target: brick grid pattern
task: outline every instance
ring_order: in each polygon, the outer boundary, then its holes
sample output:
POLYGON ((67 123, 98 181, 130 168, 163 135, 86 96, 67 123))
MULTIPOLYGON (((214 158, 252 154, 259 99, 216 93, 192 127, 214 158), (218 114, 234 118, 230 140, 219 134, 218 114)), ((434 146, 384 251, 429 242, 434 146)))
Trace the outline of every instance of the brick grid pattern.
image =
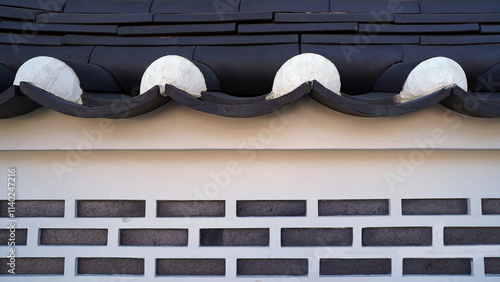
MULTIPOLYGON (((395 215, 410 219, 415 216, 429 216, 448 215, 468 217, 471 209, 469 199, 400 199, 401 210, 399 215, 391 213, 388 199, 357 200, 317 199, 314 216, 331 219, 332 226, 315 227, 301 226, 279 226, 279 232, 272 231, 275 225, 268 221, 288 217, 305 217, 311 207, 305 200, 277 200, 235 201, 236 212, 232 216, 243 223, 239 226, 221 228, 216 226, 199 224, 194 228, 187 223, 192 219, 201 222, 207 217, 224 219, 227 215, 226 201, 157 201, 155 218, 186 218, 185 226, 168 227, 128 228, 125 219, 132 217, 146 217, 146 202, 138 200, 77 200, 75 218, 90 217, 123 218, 117 230, 110 227, 40 228, 20 228, 16 230, 16 245, 29 247, 46 245, 67 248, 71 246, 105 248, 116 241, 119 248, 150 247, 165 248, 165 253, 169 253, 169 248, 179 248, 176 253, 182 252, 182 248, 193 247, 203 249, 216 247, 220 250, 229 250, 234 247, 247 248, 267 248, 277 241, 283 250, 291 247, 312 248, 330 247, 353 248, 356 241, 361 243, 361 248, 373 251, 375 247, 431 247, 437 244, 441 246, 464 246, 470 248, 471 257, 464 255, 454 257, 444 254, 440 257, 404 257, 400 261, 387 257, 356 257, 331 254, 325 257, 310 258, 292 257, 239 257, 229 265, 224 253, 213 249, 212 256, 199 257, 195 255, 181 256, 176 258, 156 256, 154 261, 139 257, 115 256, 111 254, 97 256, 77 255, 75 275, 118 275, 143 276, 148 264, 154 263, 155 275, 187 277, 200 276, 226 276, 228 271, 235 271, 237 276, 307 276, 311 274, 311 264, 318 266, 313 270, 320 276, 339 276, 352 275, 369 277, 373 275, 392 276, 394 264, 400 264, 403 276, 463 275, 472 277, 474 264, 479 262, 472 258, 475 245, 500 245, 500 226, 434 226, 430 225, 412 226, 378 226, 375 221, 395 215), (365 222, 374 224, 360 229, 357 233, 348 223, 338 227, 335 222, 339 219, 358 218, 362 216, 368 218, 365 222), (261 228, 246 227, 243 221, 261 217, 261 228), (28 237, 32 232, 37 234, 37 242, 30 241, 28 237), (195 231, 197 242, 190 240, 195 231)), ((25 275, 65 275, 65 257, 51 257, 48 248, 45 257, 16 257, 17 273, 25 275)), ((29 207, 29 202, 33 202, 33 207, 21 214, 31 217, 68 217, 64 212, 64 200, 23 201, 23 207, 29 207)), ((500 256, 481 258, 484 268, 484 276, 500 275, 500 256)), ((481 199, 481 216, 491 216, 499 213, 498 207, 499 199, 481 199)), ((11 233, 7 227, 0 230, 1 244, 6 246, 11 233)), ((8 258, 0 258, 0 275, 8 275, 8 258)))

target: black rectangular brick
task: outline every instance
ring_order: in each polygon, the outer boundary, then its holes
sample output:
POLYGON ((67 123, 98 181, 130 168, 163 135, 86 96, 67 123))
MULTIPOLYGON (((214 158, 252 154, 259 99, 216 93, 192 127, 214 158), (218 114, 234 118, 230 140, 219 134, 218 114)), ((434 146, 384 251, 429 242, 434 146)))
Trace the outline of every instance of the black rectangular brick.
POLYGON ((320 259, 320 275, 391 275, 391 259, 320 259))
POLYGON ((40 245, 107 245, 107 236, 108 232, 107 229, 40 229, 40 245))
POLYGON ((77 258, 77 274, 84 274, 107 275, 113 274, 136 275, 144 275, 144 259, 140 258, 77 258))
POLYGON ((499 275, 500 273, 500 257, 486 257, 485 256, 484 261, 485 274, 490 275, 499 275))
POLYGON ((237 275, 263 275, 296 276, 304 276, 308 274, 308 259, 237 259, 237 275))
POLYGON ((370 215, 389 215, 389 200, 385 199, 377 199, 373 200, 318 200, 318 216, 347 216, 370 215))
POLYGON ((432 227, 382 227, 378 228, 362 228, 362 245, 365 246, 431 246, 432 242, 432 227))
POLYGON ((188 229, 120 229, 120 245, 147 246, 188 246, 188 229))
POLYGON ((485 215, 499 215, 500 213, 500 200, 499 198, 493 199, 495 198, 486 198, 482 199, 482 214, 485 215))
POLYGON ((224 22, 243 21, 247 22, 252 21, 271 21, 273 18, 273 13, 269 11, 262 11, 258 12, 224 12, 214 13, 174 14, 154 14, 154 22, 182 23, 209 22, 224 22))
MULTIPOLYGON (((15 275, 64 275, 64 258, 54 257, 15 257, 15 275)), ((9 259, 7 258, 0 258, 0 275, 13 275, 7 271, 12 268, 8 265, 9 259)))
POLYGON ((102 24, 137 23, 152 22, 153 15, 149 14, 105 14, 74 13, 43 13, 36 16, 37 22, 46 23, 59 23, 82 24, 102 24))
POLYGON ((0 245, 8 245, 8 243, 15 243, 15 245, 26 245, 27 243, 27 229, 11 229, 15 231, 13 232, 12 233, 10 229, 0 229, 0 245))
POLYGON ((405 215, 466 215, 469 213, 468 204, 468 199, 402 199, 402 214, 405 215))
POLYGON ((483 245, 500 244, 500 227, 444 227, 444 245, 483 245))
POLYGON ((301 36, 302 43, 321 44, 357 44, 355 45, 364 44, 417 44, 421 41, 418 35, 362 35, 358 34, 354 35, 348 35, 344 34, 340 35, 332 35, 310 34, 305 34, 301 36))
MULTIPOLYGON (((14 205, 15 209, 15 216, 18 217, 64 217, 64 206, 65 204, 64 200, 16 200, 14 205)), ((0 217, 8 217, 8 212, 9 202, 5 200, 0 201, 0 217)))
POLYGON ((221 276, 225 276, 225 259, 209 258, 204 259, 156 259, 156 274, 162 276, 221 276))
POLYGON ((306 200, 255 200, 253 201, 237 201, 237 216, 241 217, 258 216, 306 216, 306 200))
POLYGON ((403 258, 403 275, 471 275, 471 269, 472 259, 470 258, 403 258))
POLYGON ((284 246, 351 246, 353 241, 352 228, 281 228, 281 245, 284 246))
POLYGON ((225 201, 220 201, 214 200, 216 201, 157 201, 157 217, 225 217, 225 201))
POLYGON ((146 204, 144 200, 77 200, 77 217, 145 217, 145 204, 146 204))
POLYGON ((203 246, 269 246, 269 229, 265 228, 250 228, 246 229, 244 228, 238 229, 234 228, 234 229, 227 228, 225 229, 200 229, 200 245, 203 246))

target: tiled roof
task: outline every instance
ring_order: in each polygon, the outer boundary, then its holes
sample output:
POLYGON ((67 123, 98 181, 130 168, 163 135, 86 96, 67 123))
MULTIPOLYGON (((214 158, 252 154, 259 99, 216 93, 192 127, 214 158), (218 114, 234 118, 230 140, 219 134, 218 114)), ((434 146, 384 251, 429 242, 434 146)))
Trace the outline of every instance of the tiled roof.
MULTIPOLYGON (((9 118, 24 114, 42 106, 70 115, 87 118, 99 117, 120 118, 136 116, 156 109, 172 99, 189 107, 213 114, 232 117, 254 116, 273 111, 290 103, 299 103, 302 96, 309 95, 328 108, 355 116, 389 116, 405 114, 439 103, 460 113, 480 117, 500 117, 500 20, 500 2, 492 0, 466 1, 429 0, 411 1, 365 0, 360 1, 340 0, 81 0, 10 1, 0 0, 0 118, 9 118), (410 101, 398 101, 399 95, 417 64, 434 57, 446 57, 459 64, 466 77, 467 89, 463 89, 453 80, 410 101), (17 71, 29 60, 40 56, 58 59, 74 73, 81 89, 81 104, 58 96, 34 78, 14 83, 17 71), (166 55, 177 55, 185 58, 202 73, 206 87, 198 98, 175 82, 162 83, 146 91, 140 91, 143 75, 150 64, 166 55), (336 92, 314 76, 322 69, 314 69, 314 63, 309 61, 310 74, 304 64, 285 73, 289 76, 309 77, 287 94, 270 100, 277 73, 290 58, 306 53, 317 54, 334 64, 340 77, 341 89, 336 92)), ((443 76, 440 70, 424 74, 430 78, 443 76)), ((61 88, 57 81, 63 80, 59 75, 53 88, 61 88)), ((181 74, 184 80, 192 79, 186 74, 181 74)))

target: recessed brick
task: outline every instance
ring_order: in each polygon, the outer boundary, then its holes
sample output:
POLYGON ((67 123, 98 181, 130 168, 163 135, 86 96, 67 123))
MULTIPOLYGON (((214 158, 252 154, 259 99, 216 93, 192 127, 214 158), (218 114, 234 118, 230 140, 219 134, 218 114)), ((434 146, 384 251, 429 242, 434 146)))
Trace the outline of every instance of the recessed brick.
POLYGON ((243 229, 200 229, 200 245, 203 246, 269 246, 269 229, 265 228, 250 228, 246 229, 242 228, 243 229))
POLYGON ((500 227, 444 227, 444 245, 483 245, 500 244, 500 227))
POLYGON ((15 243, 15 245, 26 245, 27 241, 27 229, 15 229, 15 233, 14 231, 11 237, 11 233, 10 229, 0 229, 0 245, 8 245, 8 243, 15 243))
POLYGON ((225 201, 157 201, 157 217, 225 217, 225 201))
POLYGON ((482 214, 485 215, 499 215, 500 213, 500 199, 482 199, 482 214))
POLYGON ((281 245, 284 246, 351 246, 353 241, 352 228, 281 228, 281 245))
POLYGON ((77 200, 77 217, 145 217, 145 201, 141 200, 77 200))
POLYGON ((363 246, 430 246, 432 243, 432 227, 382 227, 380 228, 362 228, 362 242, 363 246))
POLYGON ((405 215, 466 215, 469 213, 468 208, 468 199, 402 199, 402 214, 405 215))
POLYGON ((107 229, 40 229, 40 245, 107 245, 107 236, 108 232, 107 229))
POLYGON ((263 275, 296 276, 304 276, 308 274, 308 259, 237 259, 237 275, 263 275))
POLYGON ((140 275, 144 274, 144 259, 140 258, 77 258, 77 274, 85 274, 108 275, 114 274, 131 275, 140 275))
POLYGON ((156 274, 164 276, 185 276, 183 275, 192 276, 225 276, 225 259, 156 259, 156 274))
POLYGON ((318 200, 318 216, 353 216, 376 215, 389 215, 389 200, 385 199, 378 199, 374 200, 318 200))
POLYGON ((484 261, 485 274, 490 275, 499 275, 500 273, 500 257, 486 257, 485 256, 484 261))
POLYGON ((471 275, 471 268, 472 258, 403 258, 403 275, 471 275))
MULTIPOLYGON (((55 258, 53 257, 15 257, 15 275, 64 275, 64 258, 60 257, 55 258)), ((7 271, 12 268, 8 265, 9 259, 7 258, 0 258, 0 275, 13 275, 7 271)))
POLYGON ((387 275, 391 274, 391 259, 320 259, 320 275, 387 275))
POLYGON ((120 245, 147 246, 187 246, 188 242, 188 229, 120 229, 120 245))
POLYGON ((237 216, 241 217, 262 216, 306 216, 306 200, 256 200, 254 201, 237 201, 237 216))
MULTIPOLYGON (((64 200, 16 200, 14 205, 15 209, 15 216, 18 217, 64 217, 64 207, 65 205, 64 200)), ((8 217, 8 201, 4 200, 0 202, 0 217, 8 217)))

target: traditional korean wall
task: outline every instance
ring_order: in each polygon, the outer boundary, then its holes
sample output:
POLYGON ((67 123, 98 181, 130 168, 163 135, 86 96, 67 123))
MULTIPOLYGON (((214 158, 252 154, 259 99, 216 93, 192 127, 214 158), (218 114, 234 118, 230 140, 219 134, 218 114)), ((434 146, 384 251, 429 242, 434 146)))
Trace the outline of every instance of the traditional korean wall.
POLYGON ((386 281, 390 278, 405 281, 495 281, 500 273, 500 129, 498 119, 479 119, 456 114, 437 105, 415 113, 393 118, 357 118, 326 109, 308 97, 284 109, 267 115, 244 119, 224 118, 198 112, 173 102, 146 115, 124 120, 99 120, 72 118, 44 108, 17 118, 0 121, 0 169, 4 185, 0 205, 4 223, 0 232, 1 244, 6 244, 10 235, 8 218, 7 181, 8 168, 16 168, 16 276, 7 274, 9 247, 3 246, 0 262, 1 279, 12 281, 67 281, 71 280, 94 281, 166 280, 171 281, 278 281, 386 281))

